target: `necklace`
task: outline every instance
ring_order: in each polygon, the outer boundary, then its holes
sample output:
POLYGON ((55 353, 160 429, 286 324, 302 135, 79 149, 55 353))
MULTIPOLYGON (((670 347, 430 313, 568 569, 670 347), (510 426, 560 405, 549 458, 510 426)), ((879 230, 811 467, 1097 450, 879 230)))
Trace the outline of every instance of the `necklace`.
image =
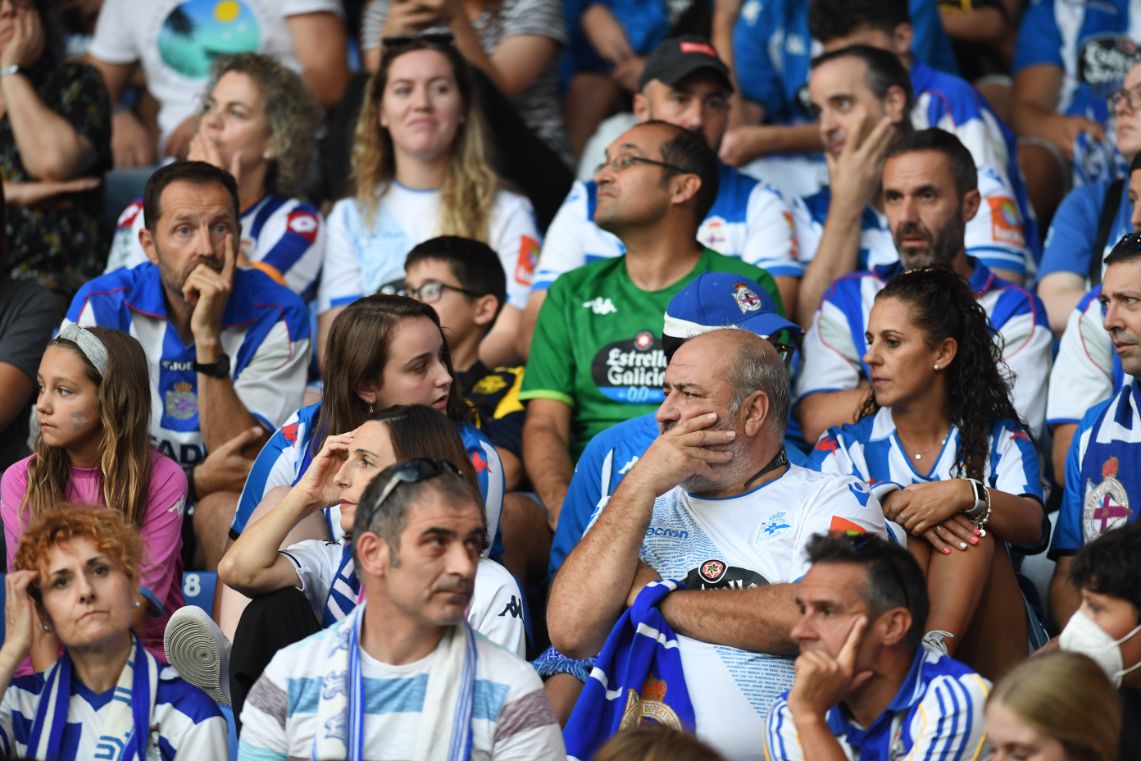
MULTIPOLYGON (((914 460, 919 461, 923 459, 924 455, 934 449, 936 445, 932 445, 922 450, 917 451, 912 454, 914 460)), ((938 450, 941 451, 949 436, 950 431, 947 432, 938 446, 938 450)))

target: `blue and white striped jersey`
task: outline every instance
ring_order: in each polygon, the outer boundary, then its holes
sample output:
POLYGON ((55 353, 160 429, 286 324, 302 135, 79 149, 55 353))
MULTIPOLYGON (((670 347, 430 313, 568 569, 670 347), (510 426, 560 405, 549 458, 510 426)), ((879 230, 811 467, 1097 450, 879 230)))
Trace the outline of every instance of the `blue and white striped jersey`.
MULTIPOLYGON (((1076 187, 1066 194, 1054 215, 1045 242, 1038 279, 1059 272, 1073 273, 1085 280, 1088 289, 1091 258, 1096 256, 1103 260, 1122 236, 1133 231, 1131 220, 1133 205, 1129 198, 1129 193, 1123 188, 1117 210, 1112 219, 1103 250, 1095 252, 1091 251, 1097 239, 1100 217, 1106 201, 1111 181, 1106 180, 1076 187)), ((1100 271, 1104 277, 1104 263, 1100 271)))
POLYGON ((1141 498, 1141 391, 1136 380, 1131 379, 1115 395, 1089 410, 1080 422, 1073 438, 1066 462, 1063 500, 1049 553, 1051 558, 1074 554, 1087 542, 1136 519, 1141 498))
MULTIPOLYGON (((991 687, 989 682, 965 665, 947 656, 919 647, 911 668, 888 708, 867 728, 859 726, 841 706, 832 707, 826 715, 827 724, 848 758, 869 759, 907 759, 915 761, 972 761, 978 758, 984 744, 984 706, 991 687)), ((805 758, 785 694, 774 705, 768 716, 764 735, 765 761, 799 761, 805 758)))
MULTIPOLYGON (((152 733, 151 748, 157 747, 158 755, 148 754, 148 760, 172 761, 176 759, 229 759, 227 724, 216 703, 199 689, 185 682, 172 667, 161 667, 151 720, 152 733)), ((116 688, 94 694, 74 675, 71 682, 72 692, 67 705, 67 718, 61 741, 59 759, 86 759, 109 758, 106 748, 97 748, 116 688)), ((0 705, 0 754, 5 758, 24 757, 35 750, 28 747, 33 724, 45 693, 45 682, 51 670, 13 679, 0 705)))
POLYGON ((1076 424, 1094 406, 1108 399, 1131 381, 1121 364, 1110 337, 1104 327, 1104 313, 1100 303, 1101 285, 1087 293, 1070 314, 1051 373, 1046 413, 1047 425, 1076 424))
MULTIPOLYGON (((240 218, 241 232, 240 250, 255 268, 264 272, 277 282, 288 287, 308 301, 315 296, 325 249, 324 219, 315 207, 298 199, 291 199, 268 193, 243 211, 240 218)), ((131 203, 121 214, 118 220, 105 273, 121 268, 131 268, 148 261, 139 240, 139 231, 144 228, 143 202, 141 198, 131 203)))
MULTIPOLYGON (((293 486, 307 469, 312 460, 311 444, 320 413, 320 402, 299 409, 271 436, 257 457, 244 486, 230 529, 230 536, 235 538, 243 532, 250 517, 267 492, 277 486, 293 486)), ((469 422, 458 425, 458 431, 475 470, 478 484, 485 501, 489 539, 496 540, 505 489, 505 478, 502 462, 493 444, 469 422)), ((327 511, 330 533, 335 540, 340 538, 339 510, 334 507, 327 511)))
MULTIPOLYGON (((773 276, 800 276, 798 227, 788 206, 778 191, 724 164, 720 164, 718 194, 713 206, 698 230, 697 239, 705 246, 727 256, 732 256, 766 270, 773 276)), ((600 259, 618 257, 626 251, 618 237, 594 225, 597 185, 592 181, 575 183, 548 229, 532 286, 533 290, 546 290, 560 274, 600 259)))
MULTIPOLYGON (((1011 191, 1003 178, 992 169, 978 167, 978 184, 981 200, 978 212, 966 225, 965 247, 968 255, 977 258, 990 268, 998 268, 1023 273, 1034 270, 1034 262, 1025 243, 1021 217, 1011 191)), ((886 215, 869 205, 861 216, 861 237, 856 270, 866 270, 889 266, 898 262, 898 256, 886 215)), ((805 266, 814 257, 821 240, 830 205, 831 191, 828 186, 793 203, 794 207, 803 206, 808 218, 808 229, 800 235, 801 245, 800 258, 805 266)), ((798 231, 803 214, 797 210, 798 231)))
MULTIPOLYGON (((901 488, 912 484, 958 478, 955 469, 959 439, 959 429, 952 425, 940 451, 930 463, 926 473, 919 471, 900 443, 890 408, 882 408, 876 413, 851 424, 829 428, 817 444, 810 456, 811 466, 823 472, 851 475, 866 482, 874 488, 881 484, 892 484, 901 488)), ((1044 493, 1037 451, 1028 434, 1015 421, 1003 420, 993 426, 990 436, 990 451, 982 480, 989 487, 1017 496, 1028 495, 1044 503, 1044 493)))
MULTIPOLYGON (((870 376, 863 359, 867 349, 865 335, 868 317, 876 295, 892 277, 903 271, 899 262, 889 267, 878 267, 869 272, 854 273, 839 279, 825 295, 802 345, 803 366, 797 382, 796 395, 799 400, 813 393, 853 389, 861 378, 870 376)), ((1040 435, 1045 418, 1046 392, 1052 349, 1052 335, 1046 321, 1045 307, 1034 294, 994 275, 982 262, 968 256, 973 272, 969 284, 1003 342, 1003 358, 1013 375, 1012 399, 1019 416, 1029 425, 1036 438, 1040 435)))
MULTIPOLYGON (((193 368, 196 357, 194 343, 184 344, 169 319, 158 266, 148 262, 132 269, 121 269, 90 281, 75 295, 64 322, 118 329, 137 338, 147 355, 152 395, 151 436, 157 449, 183 466, 195 465, 207 456, 199 429, 197 375, 193 368)), ((309 359, 310 327, 308 311, 299 296, 258 271, 238 268, 235 272, 232 291, 222 317, 221 350, 230 357, 234 391, 249 413, 267 430, 275 430, 302 401, 309 359)))

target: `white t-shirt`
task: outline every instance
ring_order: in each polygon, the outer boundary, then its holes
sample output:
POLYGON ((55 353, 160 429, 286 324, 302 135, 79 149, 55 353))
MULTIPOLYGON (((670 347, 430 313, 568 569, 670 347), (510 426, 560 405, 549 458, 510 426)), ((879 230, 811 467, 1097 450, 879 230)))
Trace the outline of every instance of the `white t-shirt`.
MULTIPOLYGON (((798 581, 809 567, 804 547, 813 535, 832 530, 868 532, 887 537, 882 509, 866 485, 852 477, 825 475, 792 464, 784 475, 742 495, 721 499, 698 498, 678 487, 658 498, 641 549, 641 558, 665 578, 684 580, 690 589, 737 589, 798 581)), ((731 761, 761 759, 764 720, 774 701, 792 685, 793 659, 707 643, 681 635, 677 636, 686 682, 695 712, 697 734, 731 761)))
MULTIPOLYGON (((328 235, 324 267, 318 292, 318 313, 346 305, 365 295, 376 293, 382 286, 403 284, 405 257, 414 246, 437 235, 440 194, 438 190, 414 190, 393 182, 381 197, 371 225, 367 225, 354 198, 343 199, 335 205, 327 220, 328 235)), ((540 237, 530 202, 523 196, 500 188, 496 193, 490 216, 488 245, 498 253, 507 278, 507 304, 524 309, 529 294, 531 277, 540 248, 540 237)))
MULTIPOLYGON (((472 598, 467 611, 467 622, 476 631, 495 643, 521 657, 525 657, 525 633, 521 594, 514 578, 502 565, 482 557, 478 565, 472 598)), ((304 540, 289 547, 281 553, 294 564, 300 581, 299 587, 318 616, 322 614, 330 587, 342 562, 343 544, 318 540, 304 540)))
POLYGON ((322 12, 344 15, 338 0, 122 0, 104 0, 89 51, 93 58, 115 64, 130 64, 140 60, 146 77, 147 89, 159 102, 160 146, 181 122, 200 109, 200 98, 212 60, 218 55, 257 52, 270 55, 292 69, 302 70, 286 20, 291 16, 322 12))

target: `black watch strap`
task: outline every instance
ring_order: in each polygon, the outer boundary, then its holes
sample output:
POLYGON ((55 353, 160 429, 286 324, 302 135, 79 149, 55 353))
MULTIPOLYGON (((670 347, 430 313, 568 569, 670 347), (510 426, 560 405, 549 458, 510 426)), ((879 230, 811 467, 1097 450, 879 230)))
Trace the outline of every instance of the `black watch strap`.
POLYGON ((195 361, 193 364, 193 370, 211 377, 220 378, 230 377, 230 359, 228 355, 224 354, 220 354, 215 362, 209 363, 202 363, 195 361))

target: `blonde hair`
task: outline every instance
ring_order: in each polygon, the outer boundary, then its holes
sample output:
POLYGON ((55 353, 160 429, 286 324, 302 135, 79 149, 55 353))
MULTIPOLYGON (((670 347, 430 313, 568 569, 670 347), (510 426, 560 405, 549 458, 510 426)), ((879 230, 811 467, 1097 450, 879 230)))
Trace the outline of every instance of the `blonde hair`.
POLYGON ((451 149, 446 176, 440 191, 440 215, 434 235, 455 235, 489 242, 490 216, 499 180, 487 160, 482 116, 474 105, 474 87, 467 65, 453 46, 421 40, 394 48, 385 48, 378 68, 368 84, 366 98, 357 122, 351 161, 356 200, 366 224, 371 225, 375 219, 378 199, 388 188, 396 174, 394 146, 388 129, 380 126, 380 114, 391 65, 400 55, 417 50, 434 50, 449 61, 463 104, 462 117, 451 149))
POLYGON ((988 700, 988 704, 1001 704, 1038 732, 1053 738, 1062 744, 1069 759, 1076 761, 1113 761, 1116 757, 1122 722, 1122 709, 1117 692, 1100 667, 1088 657, 1077 653, 1059 651, 1033 657, 1018 664, 998 682, 988 700))
MULTIPOLYGON (((106 377, 102 376, 74 342, 59 337, 49 343, 75 352, 84 361, 88 378, 96 385, 101 429, 99 471, 98 475, 103 503, 120 513, 132 524, 140 526, 146 509, 152 469, 152 458, 149 436, 151 401, 147 360, 141 345, 131 336, 111 328, 93 327, 87 329, 107 348, 108 360, 106 377)), ((27 478, 28 486, 21 504, 33 519, 48 512, 67 499, 67 489, 71 475, 71 462, 65 449, 47 445, 41 434, 36 437, 35 455, 29 462, 27 478)))

